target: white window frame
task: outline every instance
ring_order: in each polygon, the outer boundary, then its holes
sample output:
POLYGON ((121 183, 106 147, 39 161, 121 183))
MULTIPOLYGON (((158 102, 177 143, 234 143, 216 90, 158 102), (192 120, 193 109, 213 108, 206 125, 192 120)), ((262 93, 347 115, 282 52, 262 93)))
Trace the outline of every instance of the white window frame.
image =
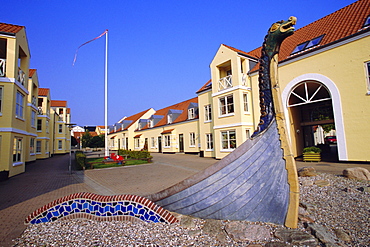
POLYGON ((243 108, 245 113, 249 113, 249 98, 248 93, 243 93, 243 108))
POLYGON ((213 134, 211 133, 207 133, 206 136, 206 151, 213 151, 213 134))
POLYGON ((224 95, 226 96, 219 97, 219 108, 220 116, 229 116, 234 115, 235 110, 234 105, 234 101, 233 94, 228 94, 230 95, 224 95), (230 98, 232 101, 231 103, 229 100, 230 98))
POLYGON ((17 91, 16 98, 16 118, 24 119, 23 118, 24 114, 24 97, 25 97, 21 92, 17 91))
POLYGON ((164 139, 163 137, 164 141, 164 147, 167 148, 171 147, 171 135, 164 135, 164 139))
POLYGON ((189 108, 188 111, 188 117, 189 121, 190 119, 194 119, 195 117, 195 109, 193 108, 189 108))
POLYGON ((225 130, 227 131, 222 131, 220 132, 221 136, 220 141, 221 139, 221 150, 226 151, 230 151, 234 150, 237 146, 236 139, 236 131, 234 130, 225 130), (235 136, 235 139, 233 139, 229 138, 233 135, 235 136), (233 145, 232 143, 234 140, 235 144, 233 145), (224 147, 224 144, 226 144, 226 147, 224 147), (224 138, 225 137, 227 138, 224 138))
POLYGON ((39 154, 42 152, 42 141, 37 140, 36 143, 36 153, 39 154))
POLYGON ((189 135, 190 140, 189 138, 189 143, 190 145, 188 146, 192 147, 195 147, 196 145, 196 141, 195 132, 190 132, 189 135))
POLYGON ((172 124, 173 120, 173 118, 172 114, 168 114, 167 117, 167 122, 168 124, 172 124))
POLYGON ((58 150, 62 150, 63 148, 63 144, 62 140, 58 140, 58 150))
POLYGON ((151 137, 151 148, 156 148, 156 138, 155 137, 151 137))
POLYGON ((134 137, 135 147, 136 148, 140 148, 140 137, 136 137, 135 139, 134 137))
POLYGON ((35 128, 36 126, 36 111, 33 111, 32 109, 31 114, 31 127, 35 128))
POLYGON ((22 164, 22 157, 23 143, 23 138, 21 137, 14 137, 13 142, 14 140, 13 147, 13 166, 19 165, 22 164))
POLYGON ((154 124, 154 120, 152 119, 150 119, 149 122, 149 128, 153 128, 154 124))
POLYGON ((30 154, 34 154, 35 152, 35 138, 30 138, 30 154))
POLYGON ((64 125, 60 124, 58 126, 58 133, 61 134, 63 133, 63 126, 64 125))
POLYGON ((46 127, 45 130, 46 128, 46 133, 49 133, 49 120, 46 120, 46 127))
POLYGON ((366 61, 364 65, 365 65, 366 74, 367 90, 367 95, 370 95, 370 61, 366 61))
POLYGON ((204 106, 205 112, 205 122, 209 122, 212 121, 212 111, 211 104, 204 106))
POLYGON ((37 119, 37 131, 40 132, 42 131, 42 119, 37 119))
POLYGON ((49 142, 47 139, 45 142, 45 154, 48 154, 49 152, 49 142))

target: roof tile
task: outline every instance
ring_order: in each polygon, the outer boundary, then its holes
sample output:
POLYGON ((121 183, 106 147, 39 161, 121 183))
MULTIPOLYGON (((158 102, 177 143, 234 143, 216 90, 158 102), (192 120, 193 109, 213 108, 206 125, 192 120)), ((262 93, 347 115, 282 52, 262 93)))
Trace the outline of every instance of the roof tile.
POLYGON ((0 23, 0 32, 11 33, 9 34, 14 34, 18 32, 22 29, 24 28, 24 26, 20 26, 11 24, 4 23, 0 23))

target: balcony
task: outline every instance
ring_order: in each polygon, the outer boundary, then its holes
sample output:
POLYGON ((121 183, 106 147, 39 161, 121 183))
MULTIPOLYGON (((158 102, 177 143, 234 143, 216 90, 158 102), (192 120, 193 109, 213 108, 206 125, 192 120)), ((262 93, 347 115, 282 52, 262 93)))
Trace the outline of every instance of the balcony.
POLYGON ((0 59, 0 75, 1 77, 5 77, 6 60, 4 59, 0 59))
POLYGON ((232 75, 227 75, 229 76, 224 77, 219 80, 218 87, 218 91, 221 91, 226 89, 229 88, 233 87, 232 82, 232 75))
POLYGON ((43 112, 42 107, 38 107, 38 115, 43 115, 43 112))

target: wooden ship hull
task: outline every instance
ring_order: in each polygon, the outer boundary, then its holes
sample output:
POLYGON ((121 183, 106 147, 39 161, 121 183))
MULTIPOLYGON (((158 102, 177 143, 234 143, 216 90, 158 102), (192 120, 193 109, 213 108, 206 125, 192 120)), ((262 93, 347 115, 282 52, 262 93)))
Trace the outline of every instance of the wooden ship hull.
POLYGON ((150 199, 170 211, 202 218, 237 220, 258 221, 269 222, 279 224, 284 224, 288 209, 289 195, 289 186, 287 176, 287 172, 280 143, 278 131, 275 120, 273 121, 263 134, 248 140, 223 159, 199 173, 165 190, 150 196, 150 199))

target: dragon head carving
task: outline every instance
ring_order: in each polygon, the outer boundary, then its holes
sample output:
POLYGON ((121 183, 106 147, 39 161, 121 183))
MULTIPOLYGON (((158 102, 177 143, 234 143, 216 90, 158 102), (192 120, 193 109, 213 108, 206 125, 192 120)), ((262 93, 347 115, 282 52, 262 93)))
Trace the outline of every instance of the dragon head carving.
POLYGON ((267 35, 265 38, 266 51, 270 57, 279 52, 279 50, 280 46, 284 39, 293 34, 295 29, 294 26, 297 22, 297 18, 293 16, 292 16, 286 21, 280 21, 273 24, 272 25, 269 30, 267 35))

